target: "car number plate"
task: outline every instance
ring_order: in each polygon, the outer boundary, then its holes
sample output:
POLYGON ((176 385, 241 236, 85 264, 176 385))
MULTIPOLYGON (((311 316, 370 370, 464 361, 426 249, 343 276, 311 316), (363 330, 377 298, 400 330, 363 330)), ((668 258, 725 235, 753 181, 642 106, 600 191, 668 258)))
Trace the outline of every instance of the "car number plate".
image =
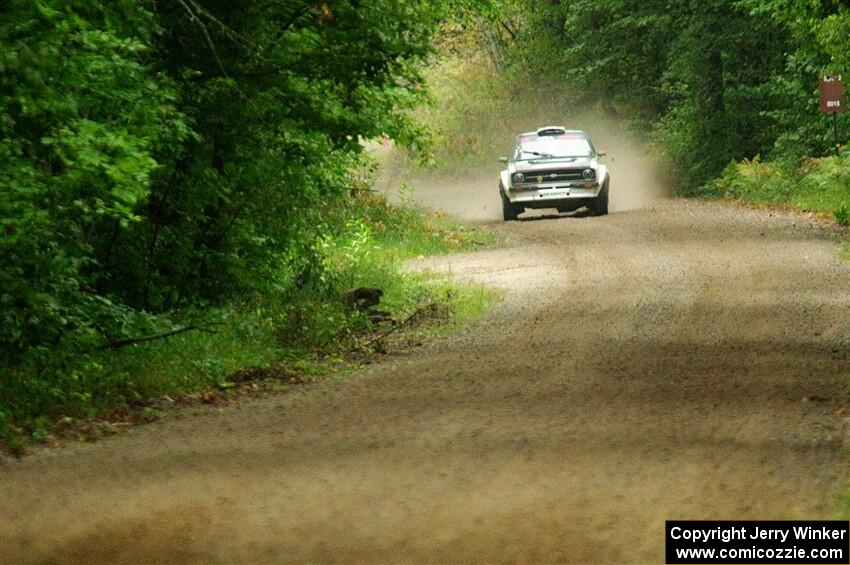
POLYGON ((545 192, 543 192, 535 196, 538 199, 548 199, 559 198, 569 196, 570 192, 569 190, 548 190, 545 192))

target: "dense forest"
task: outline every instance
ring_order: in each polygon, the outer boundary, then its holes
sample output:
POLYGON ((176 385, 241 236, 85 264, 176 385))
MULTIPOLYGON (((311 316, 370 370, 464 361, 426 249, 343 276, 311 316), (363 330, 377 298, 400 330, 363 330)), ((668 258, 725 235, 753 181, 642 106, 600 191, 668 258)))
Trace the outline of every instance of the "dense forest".
MULTIPOLYGON (((39 0, 0 1, 0 365, 4 380, 0 394, 0 423, 63 410, 73 400, 87 408, 108 388, 133 388, 132 378, 109 375, 101 353, 156 336, 221 323, 221 309, 237 302, 255 314, 253 324, 275 326, 274 333, 315 332, 306 319, 316 314, 315 302, 339 301, 340 284, 333 280, 331 251, 340 243, 355 245, 363 230, 356 213, 340 213, 365 182, 361 140, 384 136, 415 148, 424 137, 407 112, 423 98, 422 70, 436 31, 453 6, 448 3, 401 0, 332 1, 260 0, 236 3, 223 0, 39 0)), ((331 328, 325 341, 338 337, 331 328)), ((341 325, 328 314, 329 325, 341 325)))
POLYGON ((797 192, 802 184, 808 192, 826 191, 829 204, 843 223, 850 221, 850 159, 847 152, 850 112, 837 115, 837 129, 843 157, 811 162, 837 153, 832 118, 819 110, 818 81, 824 75, 846 75, 850 66, 850 5, 842 0, 604 0, 556 0, 549 2, 511 0, 501 4, 499 16, 483 33, 493 60, 509 80, 512 75, 565 85, 582 96, 583 104, 596 104, 655 143, 681 180, 683 191, 748 196, 781 202, 796 198, 818 200, 797 192))
POLYGON ((5 364, 41 348, 72 342, 95 346, 144 329, 153 314, 221 301, 265 285, 303 284, 316 266, 311 243, 319 231, 318 202, 340 197, 350 185, 349 175, 360 151, 359 140, 386 134, 403 141, 416 141, 417 131, 401 111, 414 105, 422 90, 416 65, 427 55, 437 12, 425 3, 394 1, 294 5, 288 2, 119 1, 106 3, 57 1, 53 2, 14 2, 3 10, 0 22, 2 79, 2 202, 3 304, 0 339, 5 364))
MULTIPOLYGON (((817 80, 824 73, 848 74, 850 67, 850 7, 841 0, 579 0, 525 1, 340 0, 336 1, 254 0, 236 3, 223 0, 0 0, 0 372, 0 424, 9 426, 37 415, 61 415, 71 395, 84 407, 105 388, 121 386, 120 399, 144 393, 133 388, 132 376, 115 377, 102 355, 136 342, 219 323, 238 305, 279 339, 316 328, 305 321, 326 303, 340 303, 346 286, 334 278, 333 251, 341 239, 348 254, 373 226, 364 220, 375 211, 353 205, 370 181, 361 141, 386 137, 423 153, 428 135, 410 113, 428 98, 423 74, 446 22, 476 31, 505 81, 556 81, 639 131, 664 151, 688 191, 732 193, 751 189, 741 167, 758 168, 780 199, 802 186, 827 191, 838 220, 850 216, 847 140, 850 112, 837 116, 843 154, 836 158, 832 124, 818 109, 817 80)), ((381 227, 396 223, 389 208, 381 208, 381 227)), ((329 329, 325 342, 339 340, 339 330, 329 329)))

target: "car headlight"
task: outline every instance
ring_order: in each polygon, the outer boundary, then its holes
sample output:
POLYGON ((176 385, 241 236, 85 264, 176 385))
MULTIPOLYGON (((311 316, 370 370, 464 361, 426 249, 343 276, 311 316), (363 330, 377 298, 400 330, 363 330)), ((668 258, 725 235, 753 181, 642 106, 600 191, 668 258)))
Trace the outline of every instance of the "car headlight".
POLYGON ((590 168, 587 168, 583 170, 582 175, 583 179, 589 181, 594 180, 596 176, 596 173, 594 169, 590 168))
POLYGON ((520 173, 514 173, 512 177, 512 182, 516 184, 522 183, 526 180, 524 174, 520 173))

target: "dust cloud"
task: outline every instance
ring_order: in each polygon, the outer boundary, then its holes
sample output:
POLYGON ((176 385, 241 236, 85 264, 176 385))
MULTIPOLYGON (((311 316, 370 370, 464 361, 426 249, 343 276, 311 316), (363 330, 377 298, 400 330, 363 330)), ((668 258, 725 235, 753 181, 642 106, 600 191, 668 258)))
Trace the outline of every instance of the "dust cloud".
MULTIPOLYGON (((469 221, 489 221, 501 219, 501 204, 498 192, 499 173, 503 166, 498 160, 500 154, 482 155, 477 163, 466 167, 447 166, 423 167, 414 165, 390 144, 373 143, 366 148, 381 163, 376 188, 394 202, 408 201, 431 210, 441 210, 456 218, 469 221)), ((591 113, 573 119, 553 117, 539 121, 534 126, 527 122, 508 129, 516 134, 545 125, 556 124, 587 131, 598 151, 604 151, 608 154, 600 160, 608 166, 611 177, 610 200, 610 213, 619 213, 648 207, 666 195, 664 174, 650 150, 616 124, 591 113)), ((514 139, 509 135, 498 144, 508 149, 514 139)), ((540 210, 525 213, 532 215, 552 213, 540 210)))

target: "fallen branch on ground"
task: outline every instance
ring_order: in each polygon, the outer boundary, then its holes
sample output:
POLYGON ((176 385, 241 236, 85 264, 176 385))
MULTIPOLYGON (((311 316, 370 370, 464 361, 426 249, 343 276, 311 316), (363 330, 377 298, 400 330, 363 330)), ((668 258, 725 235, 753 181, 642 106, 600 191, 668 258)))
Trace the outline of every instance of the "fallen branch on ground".
POLYGON ((438 305, 436 302, 429 302, 429 303, 419 308, 401 322, 395 325, 385 332, 375 337, 364 344, 363 347, 368 347, 380 342, 393 333, 404 327, 420 315, 427 311, 436 309, 438 305))

